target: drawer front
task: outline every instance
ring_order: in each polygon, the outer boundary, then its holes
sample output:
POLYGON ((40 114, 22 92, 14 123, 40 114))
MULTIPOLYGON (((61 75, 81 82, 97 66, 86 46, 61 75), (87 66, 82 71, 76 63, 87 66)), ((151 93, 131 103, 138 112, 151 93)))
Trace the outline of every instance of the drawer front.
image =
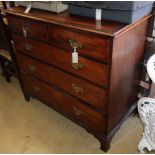
POLYGON ((47 40, 47 25, 46 23, 42 23, 37 21, 33 21, 28 19, 21 18, 13 16, 8 16, 9 18, 9 24, 11 28, 11 30, 22 35, 23 36, 27 38, 34 38, 38 40, 48 41, 47 40))
POLYGON ((38 61, 32 59, 26 56, 19 54, 17 54, 17 59, 19 64, 20 70, 31 74, 36 77, 53 85, 69 93, 70 94, 79 98, 86 102, 91 104, 99 108, 104 108, 105 104, 105 99, 106 93, 105 89, 103 89, 92 84, 86 81, 69 74, 50 66, 42 63, 38 61))
POLYGON ((73 51, 73 49, 71 45, 70 46, 70 41, 72 40, 74 45, 78 47, 77 49, 80 55, 86 56, 97 60, 104 61, 108 61, 109 49, 109 40, 102 38, 91 35, 85 34, 70 30, 61 26, 49 25, 48 28, 48 32, 50 43, 60 47, 61 48, 69 51, 73 51))
POLYGON ((74 120, 78 121, 79 122, 83 125, 99 133, 103 133, 105 129, 105 120, 104 115, 92 109, 75 98, 61 92, 57 90, 53 87, 49 86, 38 80, 29 76, 24 74, 22 77, 24 85, 24 88, 26 92, 29 92, 35 96, 36 96, 42 100, 50 104, 58 110, 59 110, 63 113, 64 113, 74 120))
POLYGON ((23 38, 22 36, 15 34, 13 34, 14 44, 15 44, 15 48, 17 51, 23 52, 41 60, 42 60, 50 64, 52 64, 74 74, 84 78, 98 84, 102 86, 107 86, 108 82, 108 72, 107 65, 96 62, 83 57, 79 56, 79 61, 82 66, 81 68, 73 68, 76 66, 73 66, 71 62, 71 58, 72 52, 70 52, 64 51, 58 48, 51 46, 48 45, 31 39, 23 38))

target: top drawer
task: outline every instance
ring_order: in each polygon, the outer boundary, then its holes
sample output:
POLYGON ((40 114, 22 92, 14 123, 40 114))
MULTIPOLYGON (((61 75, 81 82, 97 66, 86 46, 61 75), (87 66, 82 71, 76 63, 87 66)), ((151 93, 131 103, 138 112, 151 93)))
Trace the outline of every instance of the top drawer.
POLYGON ((80 55, 92 58, 103 62, 107 62, 108 61, 109 49, 109 40, 102 37, 96 36, 92 33, 93 34, 87 34, 75 31, 71 29, 66 28, 62 26, 58 26, 51 24, 49 24, 48 27, 48 32, 50 43, 53 44, 58 47, 66 50, 69 51, 73 52, 73 47, 72 47, 70 42, 72 41, 72 44, 78 46, 77 50, 79 54, 80 55))
POLYGON ((47 24, 45 23, 27 19, 21 18, 14 16, 8 16, 9 20, 9 24, 11 28, 11 30, 17 33, 21 34, 25 37, 32 38, 39 40, 47 41, 47 24))
POLYGON ((11 27, 12 31, 23 35, 24 37, 31 38, 38 40, 43 40, 41 41, 47 42, 47 41, 51 44, 56 46, 62 49, 73 52, 73 48, 71 44, 78 47, 77 50, 79 54, 80 55, 88 57, 103 62, 108 62, 109 56, 109 48, 110 40, 105 38, 100 35, 96 35, 92 33, 86 34, 88 33, 81 32, 61 26, 53 24, 48 24, 44 22, 41 22, 24 18, 23 18, 10 15, 8 16, 9 20, 9 23, 11 27))

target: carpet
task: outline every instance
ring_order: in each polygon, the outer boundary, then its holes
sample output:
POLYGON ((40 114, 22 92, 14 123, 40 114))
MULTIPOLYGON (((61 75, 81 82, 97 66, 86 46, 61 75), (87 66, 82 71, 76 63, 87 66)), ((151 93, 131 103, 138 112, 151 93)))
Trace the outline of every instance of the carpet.
MULTIPOLYGON (((105 153, 100 149, 100 144, 98 140, 92 135, 82 128, 60 114, 43 104, 37 100, 32 98, 30 102, 25 101, 17 79, 13 78, 10 84, 6 82, 4 78, 0 75, 0 153, 70 153, 91 153, 89 154, 95 153, 100 154, 105 153)), ((113 138, 111 142, 111 149, 106 153, 138 153, 137 148, 139 142, 141 138, 143 127, 138 117, 136 116, 130 116, 124 123, 121 127, 117 133, 113 138)))

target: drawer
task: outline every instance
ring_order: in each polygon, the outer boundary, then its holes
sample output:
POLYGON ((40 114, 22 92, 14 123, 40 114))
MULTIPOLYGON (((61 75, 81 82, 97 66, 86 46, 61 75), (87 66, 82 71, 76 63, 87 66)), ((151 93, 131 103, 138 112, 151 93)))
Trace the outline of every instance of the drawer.
POLYGON ((21 34, 25 37, 36 38, 34 39, 40 40, 47 41, 47 24, 45 23, 40 22, 32 20, 21 18, 14 16, 8 16, 9 20, 9 24, 11 28, 11 30, 17 33, 21 34))
POLYGON ((46 102, 52 106, 56 109, 60 111, 68 116, 72 119, 77 121, 85 127, 87 127, 99 133, 103 133, 105 130, 105 120, 104 115, 92 109, 88 106, 86 105, 82 102, 75 98, 63 93, 62 92, 55 89, 55 88, 48 85, 30 76, 24 74, 22 77, 24 85, 24 88, 26 92, 29 92, 35 96, 36 96, 42 100, 42 101, 46 102))
POLYGON ((60 70, 50 66, 42 63, 36 60, 34 60, 28 57, 21 54, 17 54, 18 66, 19 64, 20 70, 21 70, 30 74, 38 78, 63 90, 72 95, 77 97, 82 100, 99 108, 104 108, 105 104, 105 99, 106 93, 105 89, 98 87, 97 86, 70 74, 64 72, 60 70))
POLYGON ((72 53, 60 49, 53 46, 50 46, 41 42, 36 41, 32 39, 23 38, 22 36, 18 35, 13 33, 13 36, 15 47, 16 50, 30 55, 43 61, 58 67, 74 74, 78 76, 82 77, 86 79, 102 86, 107 86, 108 84, 108 72, 107 65, 101 63, 95 62, 97 61, 92 61, 86 58, 79 56, 79 61, 81 65, 82 63, 82 67, 76 68, 75 69, 71 62, 71 57, 72 53))
POLYGON ((61 48, 72 52, 73 50, 72 46, 70 45, 70 41, 72 41, 74 45, 79 46, 78 50, 77 48, 79 54, 85 56, 98 60, 103 61, 108 61, 109 51, 109 40, 107 39, 102 38, 98 36, 94 36, 93 34, 89 35, 84 33, 77 32, 67 28, 65 28, 61 26, 57 26, 50 24, 52 25, 48 25, 48 32, 50 43, 60 47, 61 48))

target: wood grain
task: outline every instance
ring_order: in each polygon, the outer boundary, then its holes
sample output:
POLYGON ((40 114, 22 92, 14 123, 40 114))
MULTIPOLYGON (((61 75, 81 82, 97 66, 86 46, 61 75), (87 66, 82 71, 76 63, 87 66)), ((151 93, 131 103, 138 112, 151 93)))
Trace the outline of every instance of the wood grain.
POLYGON ((110 94, 109 98, 108 113, 108 132, 111 131, 114 126, 116 126, 123 117, 128 110, 134 103, 138 101, 138 94, 139 88, 136 84, 136 81, 140 79, 141 74, 141 70, 137 70, 142 68, 139 67, 139 65, 143 60, 145 45, 146 41, 148 24, 148 20, 144 20, 141 24, 134 27, 134 28, 123 34, 119 37, 113 40, 113 50, 111 70, 111 77, 110 81, 111 81, 109 89, 110 94))
POLYGON ((73 52, 73 48, 71 46, 69 42, 69 40, 73 40, 79 43, 82 46, 79 48, 77 48, 78 53, 87 57, 106 62, 108 62, 109 50, 109 40, 99 36, 95 36, 92 34, 91 36, 83 33, 80 33, 74 30, 75 31, 71 31, 70 29, 65 28, 61 26, 56 26, 52 24, 51 24, 49 25, 48 26, 48 34, 50 43, 55 45, 59 47, 68 51, 73 52))
POLYGON ((44 41, 47 40, 47 25, 46 23, 42 23, 37 21, 28 20, 19 18, 19 17, 12 16, 10 17, 10 16, 8 17, 10 28, 11 30, 22 35, 23 35, 23 29, 24 27, 27 31, 27 37, 35 38, 35 39, 44 41))
POLYGON ((65 70, 90 81, 100 85, 100 86, 105 87, 108 85, 108 65, 102 64, 98 62, 90 60, 90 59, 83 57, 79 55, 79 61, 83 66, 83 68, 79 69, 77 69, 73 68, 72 63, 72 52, 66 51, 53 46, 48 46, 50 45, 31 39, 27 38, 23 38, 23 37, 14 33, 13 34, 14 44, 17 52, 21 52, 29 55, 33 57, 48 63, 65 70), (32 46, 32 50, 30 51, 29 52, 26 48, 26 45, 32 46), (92 65, 93 67, 95 69, 92 69, 92 65))
POLYGON ((93 130, 101 134, 105 129, 105 124, 104 126, 105 120, 104 115, 100 113, 94 110, 93 110, 80 101, 75 98, 74 98, 57 90, 44 83, 25 74, 21 76, 23 77, 22 78, 24 83, 24 88, 27 92, 28 91, 34 95, 39 97, 45 101, 51 104, 56 108, 64 112, 68 115, 74 119, 79 121, 93 130), (37 90, 34 88, 38 88, 37 90))
POLYGON ((98 87, 81 79, 71 75, 67 74, 66 73, 62 71, 49 66, 32 59, 20 54, 17 54, 17 60, 19 64, 20 70, 31 74, 36 77, 49 83, 71 94, 72 95, 77 97, 88 103, 93 105, 96 107, 103 109, 106 103, 105 96, 106 92, 105 89, 98 87), (78 87, 82 89, 84 91, 76 92, 75 87, 78 87), (30 67, 35 68, 33 71, 30 68, 30 67))

